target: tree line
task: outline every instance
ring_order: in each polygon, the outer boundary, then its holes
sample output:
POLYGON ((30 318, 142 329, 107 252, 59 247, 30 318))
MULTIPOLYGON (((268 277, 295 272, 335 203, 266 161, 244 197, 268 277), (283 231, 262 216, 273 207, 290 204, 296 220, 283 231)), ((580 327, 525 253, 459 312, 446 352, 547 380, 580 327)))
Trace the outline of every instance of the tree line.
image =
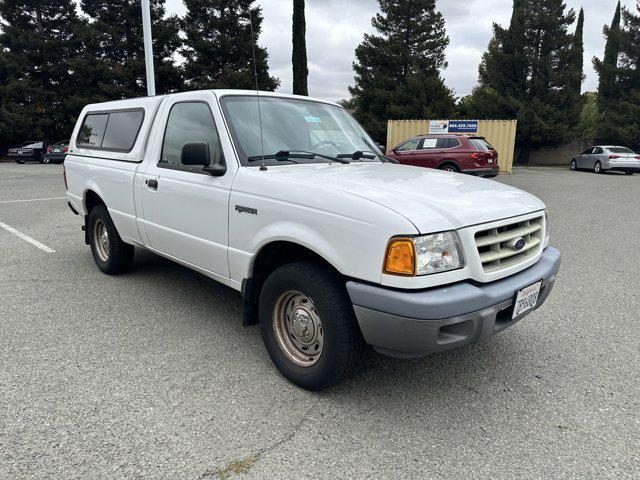
MULTIPOLYGON (((599 77, 599 92, 580 93, 584 79, 584 11, 569 10, 563 0, 514 0, 509 26, 493 25, 493 35, 480 63, 478 83, 470 95, 458 99, 441 76, 447 65, 445 52, 449 42, 443 15, 436 9, 436 0, 379 0, 379 11, 371 21, 376 33, 366 34, 355 52, 355 82, 349 89, 351 98, 343 102, 378 142, 385 143, 387 119, 462 118, 485 119, 518 119, 519 160, 526 163, 530 150, 587 136, 599 141, 636 147, 640 141, 640 13, 617 5, 612 23, 604 28, 606 47, 603 58, 592 60, 599 77)), ((145 95, 146 90, 140 2, 128 0, 81 0, 79 12, 74 0, 0 0, 0 148, 30 138, 61 139, 68 135, 78 113, 86 103, 145 95)), ((262 10, 251 0, 185 0, 186 16, 166 16, 165 0, 150 0, 158 94, 205 88, 255 88, 252 53, 255 46, 258 83, 261 90, 275 90, 280 81, 269 74, 267 49, 257 46, 262 24, 262 10)), ((305 0, 293 0, 292 60, 294 93, 308 95, 305 10, 305 0)))
MULTIPOLYGON (((146 95, 146 87, 141 5, 139 1, 123 0, 81 0, 78 10, 76 0, 0 0, 0 150, 21 141, 45 138, 52 142, 68 137, 79 113, 85 104, 146 95)), ((151 11, 157 91, 162 93, 209 88, 255 88, 252 54, 254 45, 259 86, 265 91, 278 88, 279 80, 269 75, 267 50, 257 45, 263 19, 261 9, 253 5, 253 0, 185 0, 186 14, 183 18, 166 14, 165 0, 151 0, 151 11), (178 60, 176 54, 184 58, 183 63, 178 60)))

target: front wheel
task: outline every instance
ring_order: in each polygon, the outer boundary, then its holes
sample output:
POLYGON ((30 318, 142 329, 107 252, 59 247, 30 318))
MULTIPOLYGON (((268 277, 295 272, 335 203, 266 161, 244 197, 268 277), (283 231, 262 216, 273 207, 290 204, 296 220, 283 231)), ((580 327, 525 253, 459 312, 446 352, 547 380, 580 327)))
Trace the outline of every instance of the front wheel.
POLYGON ((570 170, 572 171, 576 171, 577 169, 577 163, 575 159, 573 159, 570 164, 570 170))
POLYGON ((603 168, 602 170, 602 165, 600 161, 597 161, 594 166, 594 173, 599 174, 605 173, 604 172, 603 168))
POLYGON ((297 262, 282 266, 269 275, 261 291, 259 303, 259 320, 262 337, 267 351, 278 370, 290 381, 303 388, 316 391, 323 390, 335 384, 356 368, 363 342, 352 306, 342 279, 328 267, 315 262, 297 262))
POLYGON ((126 243, 122 240, 115 227, 106 207, 103 205, 98 205, 91 210, 89 218, 90 245, 94 260, 99 269, 106 274, 113 275, 125 272, 132 265, 134 253, 134 247, 126 243))

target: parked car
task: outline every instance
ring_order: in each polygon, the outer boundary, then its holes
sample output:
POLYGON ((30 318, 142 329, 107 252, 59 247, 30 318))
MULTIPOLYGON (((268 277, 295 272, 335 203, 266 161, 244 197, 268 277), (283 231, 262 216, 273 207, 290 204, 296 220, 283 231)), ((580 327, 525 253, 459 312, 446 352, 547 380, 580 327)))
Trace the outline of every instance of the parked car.
POLYGON ((47 142, 42 140, 38 141, 29 141, 25 142, 19 147, 9 149, 7 156, 14 159, 17 163, 22 164, 28 161, 32 161, 43 162, 44 157, 46 150, 47 142))
POLYGON ((512 325, 542 304, 552 290, 560 264, 560 252, 549 245, 545 205, 537 198, 513 187, 482 179, 387 162, 364 130, 339 104, 291 95, 233 90, 211 90, 112 102, 84 107, 74 131, 64 165, 67 194, 71 210, 84 216, 85 241, 90 247, 97 267, 107 274, 119 274, 132 266, 135 247, 144 248, 208 276, 242 293, 244 326, 259 323, 264 344, 275 365, 287 379, 307 389, 321 390, 335 383, 355 367, 364 341, 382 353, 399 357, 414 357, 482 341, 512 325))
POLYGON ((621 171, 628 175, 640 172, 640 155, 625 147, 619 146, 605 146, 595 146, 585 150, 582 154, 578 155, 571 160, 570 165, 571 170, 578 170, 587 169, 599 174, 609 171, 621 171))
POLYGON ((63 163, 68 153, 69 140, 64 140, 56 143, 48 147, 47 148, 47 152, 44 157, 43 163, 63 163))
POLYGON ((450 135, 424 135, 413 137, 403 142, 386 154, 390 157, 397 160, 401 164, 440 169, 451 172, 458 172, 485 177, 494 177, 499 174, 498 153, 483 137, 476 136, 450 135))

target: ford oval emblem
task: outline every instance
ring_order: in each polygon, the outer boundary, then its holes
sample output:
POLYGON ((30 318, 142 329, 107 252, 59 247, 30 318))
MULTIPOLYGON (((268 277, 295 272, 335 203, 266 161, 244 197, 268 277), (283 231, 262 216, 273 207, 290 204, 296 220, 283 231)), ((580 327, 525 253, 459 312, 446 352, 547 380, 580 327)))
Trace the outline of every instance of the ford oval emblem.
POLYGON ((520 237, 520 238, 515 239, 512 244, 514 250, 522 250, 525 246, 526 242, 525 242, 524 238, 520 237))

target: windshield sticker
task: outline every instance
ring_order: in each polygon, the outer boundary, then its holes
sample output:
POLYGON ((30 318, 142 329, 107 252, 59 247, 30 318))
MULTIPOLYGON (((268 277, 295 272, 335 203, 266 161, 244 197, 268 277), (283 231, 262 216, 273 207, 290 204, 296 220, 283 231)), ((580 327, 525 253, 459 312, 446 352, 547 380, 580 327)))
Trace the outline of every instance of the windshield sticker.
POLYGON ((322 123, 320 118, 319 117, 309 116, 305 116, 305 121, 308 123, 322 123))

